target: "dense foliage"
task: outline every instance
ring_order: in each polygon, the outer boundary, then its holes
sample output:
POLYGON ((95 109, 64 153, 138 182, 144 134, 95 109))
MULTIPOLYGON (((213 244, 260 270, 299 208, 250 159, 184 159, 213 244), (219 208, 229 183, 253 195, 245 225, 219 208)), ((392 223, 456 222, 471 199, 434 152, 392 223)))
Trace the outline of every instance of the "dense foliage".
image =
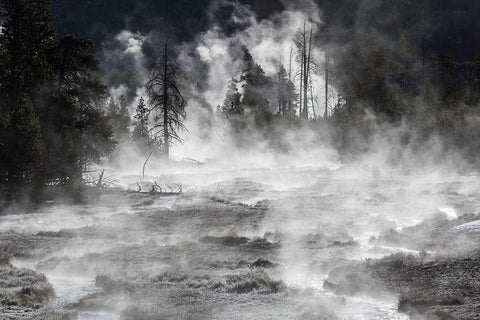
POLYGON ((97 79, 98 62, 90 52, 93 48, 93 42, 87 39, 70 35, 58 39, 53 24, 54 18, 51 12, 49 0, 30 1, 26 0, 5 0, 1 6, 2 30, 0 38, 0 125, 0 183, 12 186, 8 189, 14 193, 13 186, 29 185, 62 184, 77 188, 82 185, 82 173, 91 163, 100 161, 102 157, 112 151, 115 145, 110 128, 103 113, 95 106, 104 95, 106 89, 97 79))

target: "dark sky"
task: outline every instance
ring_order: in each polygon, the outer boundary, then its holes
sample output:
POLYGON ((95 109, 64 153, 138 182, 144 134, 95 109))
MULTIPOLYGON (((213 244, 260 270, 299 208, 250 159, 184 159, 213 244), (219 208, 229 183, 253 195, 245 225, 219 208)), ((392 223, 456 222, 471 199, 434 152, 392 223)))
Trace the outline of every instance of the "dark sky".
MULTIPOLYGON (((480 1, 468 0, 322 0, 314 0, 324 12, 325 21, 337 31, 342 29, 347 37, 341 41, 348 41, 348 36, 361 26, 376 27, 379 33, 394 33, 403 27, 408 28, 419 19, 418 13, 419 3, 429 3, 430 8, 426 15, 431 27, 428 37, 428 43, 432 52, 444 49, 451 54, 454 59, 461 61, 467 61, 480 54, 480 47, 478 39, 480 32, 480 1), (400 23, 392 22, 392 17, 402 17, 400 23), (404 13, 410 10, 412 14, 404 13)), ((147 33, 153 30, 164 31, 165 0, 52 0, 54 9, 58 16, 57 26, 61 34, 72 33, 84 35, 93 39, 98 45, 112 37, 120 31, 125 29, 147 33)), ((169 12, 168 32, 177 42, 188 41, 200 32, 209 28, 209 15, 214 14, 217 24, 227 20, 233 7, 223 6, 222 12, 209 13, 209 4, 214 0, 168 0, 169 12)), ((298 0, 236 0, 241 3, 248 4, 260 19, 269 17, 273 13, 284 10, 284 3, 294 4, 302 1, 298 0)), ((233 32, 226 25, 224 30, 233 32)))
MULTIPOLYGON (((164 29, 165 24, 163 19, 166 11, 165 0, 141 0, 137 1, 127 0, 52 0, 53 8, 58 17, 57 24, 61 34, 70 33, 81 34, 93 38, 97 43, 102 41, 124 29, 128 29, 132 31, 140 31, 146 33, 154 29, 160 30, 164 29)), ((179 41, 187 41, 200 32, 206 30, 209 26, 209 5, 213 0, 168 0, 169 24, 168 31, 179 41)), ((284 9, 280 0, 240 0, 241 3, 250 5, 259 18, 267 18, 271 13, 284 9)), ((227 5, 224 12, 216 12, 215 14, 220 21, 230 15, 227 5)))

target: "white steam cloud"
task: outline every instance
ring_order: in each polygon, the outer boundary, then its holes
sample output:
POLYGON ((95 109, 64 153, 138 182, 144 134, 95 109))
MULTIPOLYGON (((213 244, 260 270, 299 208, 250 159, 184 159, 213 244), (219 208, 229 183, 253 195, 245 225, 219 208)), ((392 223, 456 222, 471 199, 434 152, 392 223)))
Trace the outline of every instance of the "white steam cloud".
MULTIPOLYGON (((234 77, 238 77, 242 70, 242 60, 243 48, 248 48, 254 57, 264 70, 267 76, 275 77, 281 62, 288 68, 290 53, 292 49, 296 51, 294 43, 299 31, 303 29, 305 22, 308 29, 318 27, 322 22, 320 18, 322 12, 312 2, 309 13, 298 9, 289 9, 268 19, 258 21, 253 11, 247 6, 232 1, 216 1, 211 5, 210 12, 220 11, 222 6, 235 5, 229 22, 235 26, 243 27, 243 30, 228 35, 216 22, 212 15, 212 27, 207 31, 199 35, 194 43, 188 45, 186 49, 191 50, 194 45, 194 50, 200 56, 201 60, 207 64, 209 69, 207 78, 208 88, 204 94, 208 102, 214 106, 222 103, 229 80, 234 77)), ((323 59, 324 54, 317 45, 312 55, 319 59, 323 59)), ((324 83, 320 76, 321 82, 316 84, 315 92, 320 93, 320 87, 324 83)), ((292 75, 296 72, 297 67, 293 58, 292 75)))
MULTIPOLYGON (((228 0, 218 0, 211 3, 209 9, 210 29, 201 33, 192 41, 178 46, 178 58, 187 80, 184 84, 188 98, 186 127, 188 131, 181 134, 185 144, 174 146, 172 153, 175 158, 180 159, 185 157, 203 160, 213 158, 221 159, 227 162, 245 158, 252 162, 277 161, 278 155, 270 150, 267 142, 257 132, 251 132, 252 145, 248 152, 235 150, 229 131, 229 124, 215 116, 215 108, 223 102, 229 80, 240 77, 243 66, 243 49, 247 47, 268 76, 276 79, 280 62, 288 71, 292 52, 292 80, 298 86, 295 76, 299 68, 295 59, 296 51, 295 40, 305 24, 308 33, 311 28, 316 29, 322 24, 320 8, 311 1, 304 1, 294 4, 285 4, 286 9, 266 19, 259 20, 249 6, 228 0), (228 10, 232 13, 228 19, 219 19, 216 14, 228 10)), ((102 45, 103 51, 102 67, 107 71, 104 81, 109 87, 110 94, 115 98, 125 94, 129 99, 131 114, 142 95, 149 102, 145 92, 145 84, 148 80, 150 70, 156 58, 160 56, 164 38, 159 31, 153 30, 147 34, 128 30, 124 30, 102 45)), ((324 143, 320 144, 312 142, 312 133, 304 132, 285 134, 286 143, 291 145, 296 157, 305 156, 309 161, 336 161, 336 152, 324 143)), ((313 93, 320 106, 324 100, 324 79, 321 73, 315 75, 313 93)), ((316 43, 312 54, 320 65, 325 55, 320 45, 316 43)), ((276 112, 276 92, 266 92, 272 112, 276 112)))
MULTIPOLYGON (((198 64, 198 57, 206 66, 206 79, 194 79, 202 84, 204 88, 200 94, 213 109, 223 103, 229 80, 240 76, 243 66, 243 49, 247 47, 268 76, 276 79, 280 64, 284 65, 288 73, 292 53, 291 78, 297 86, 296 74, 299 66, 295 59, 297 50, 295 43, 300 31, 306 26, 306 31, 317 29, 322 24, 320 8, 310 1, 305 1, 295 6, 287 5, 287 9, 266 19, 258 20, 253 11, 247 6, 234 1, 220 0, 212 3, 209 10, 211 23, 211 29, 198 35, 194 41, 181 47, 179 58, 187 74, 194 74, 198 64), (217 21, 215 13, 233 5, 233 10, 228 21, 217 21), (222 26, 226 23, 237 31, 232 33, 222 26)), ((206 114, 196 101, 189 101, 187 108, 187 127, 190 131, 185 134, 185 144, 174 149, 174 153, 177 157, 224 158, 248 158, 253 162, 268 161, 277 158, 277 154, 267 152, 268 144, 252 131, 252 144, 248 154, 244 151, 232 150, 232 140, 224 129, 229 126, 215 118, 213 126, 215 133, 209 135, 210 140, 206 143, 199 138, 205 136, 206 114)), ((319 161, 336 158, 336 154, 328 146, 309 143, 310 132, 299 132, 295 138, 295 134, 287 135, 288 143, 296 149, 296 156, 301 158, 308 145, 310 156, 320 150, 313 158, 319 161)), ((324 96, 324 74, 316 74, 313 89, 314 99, 323 106, 324 96)), ((325 55, 319 45, 315 44, 312 55, 321 65, 325 55)), ((271 112, 276 112, 276 92, 264 92, 270 99, 271 112)), ((317 109, 317 114, 322 113, 317 109)))

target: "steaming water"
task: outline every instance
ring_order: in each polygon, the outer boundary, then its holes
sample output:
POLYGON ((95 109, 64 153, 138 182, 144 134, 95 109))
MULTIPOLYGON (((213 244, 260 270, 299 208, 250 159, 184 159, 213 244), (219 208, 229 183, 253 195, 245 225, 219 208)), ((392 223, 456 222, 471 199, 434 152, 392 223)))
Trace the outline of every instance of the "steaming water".
POLYGON ((64 229, 68 229, 79 228, 93 225, 95 223, 118 213, 122 210, 128 210, 128 208, 108 207, 74 206, 53 206, 44 208, 37 212, 25 214, 16 214, 3 216, 0 225, 0 233, 11 230, 23 233, 37 233, 41 231, 51 231, 55 232, 64 229))
POLYGON ((347 298, 347 306, 345 310, 341 315, 344 319, 353 320, 353 319, 358 320, 368 319, 383 320, 394 319, 403 320, 407 320, 410 318, 408 316, 398 313, 397 308, 397 303, 393 302, 389 303, 379 301, 371 299, 353 298, 347 298))
MULTIPOLYGON (((275 293, 265 295, 254 292, 230 293, 211 289, 225 277, 252 271, 235 267, 241 260, 253 261, 258 258, 266 258, 279 264, 282 268, 266 271, 272 278, 282 280, 289 289, 308 289, 313 291, 313 305, 327 304, 340 319, 408 319, 398 312, 395 297, 338 297, 322 287, 329 270, 329 263, 338 259, 354 259, 377 258, 396 252, 417 253, 406 248, 370 245, 369 238, 389 229, 397 230, 440 214, 450 219, 469 213, 477 213, 479 204, 478 181, 469 177, 442 178, 434 175, 406 176, 393 172, 380 173, 362 168, 345 167, 334 170, 312 167, 217 171, 199 168, 189 172, 157 177, 157 181, 168 180, 183 184, 185 192, 182 196, 170 198, 142 195, 105 196, 100 205, 70 206, 52 205, 35 213, 0 216, 0 232, 13 231, 28 236, 43 231, 66 231, 74 233, 46 250, 36 252, 31 260, 14 260, 13 265, 35 269, 46 274, 57 295, 51 306, 69 309, 83 297, 102 291, 95 283, 96 275, 106 274, 129 283, 131 292, 120 297, 113 295, 103 303, 105 307, 80 309, 79 319, 118 319, 125 308, 145 300, 145 304, 157 303, 171 309, 172 318, 205 318, 206 313, 211 319, 250 319, 263 318, 290 319, 298 313, 298 305, 304 303, 302 295, 275 293), (280 247, 274 249, 219 246, 198 243, 202 236, 239 235, 252 239, 264 237, 273 243, 280 241, 280 247), (178 313, 179 306, 174 302, 192 291, 202 292, 203 302, 178 313), (186 274, 187 280, 171 280, 164 286, 151 286, 152 279, 166 271, 186 274), (193 287, 187 282, 202 279, 193 287), (340 299, 341 303, 329 303, 333 299, 340 299)), ((458 226, 455 232, 480 232, 479 222, 458 226)), ((308 312, 316 315, 315 307, 306 307, 308 312)))
MULTIPOLYGON (((99 292, 100 288, 95 285, 95 279, 87 277, 74 276, 68 273, 60 274, 62 273, 48 272, 43 272, 46 276, 54 289, 56 296, 53 300, 48 303, 48 306, 59 309, 63 309, 73 304, 77 303, 80 299, 86 295, 99 292)), ((101 311, 97 312, 87 311, 82 311, 78 313, 78 320, 115 320, 119 319, 119 315, 109 312, 105 312, 101 311)), ((15 259, 11 261, 12 265, 18 268, 37 269, 36 262, 32 260, 19 259, 15 259)))
MULTIPOLYGON (((53 287, 57 296, 49 305, 61 309, 67 307, 79 301, 84 296, 98 292, 100 289, 95 284, 95 279, 84 277, 74 277, 67 274, 61 275, 49 274, 47 273, 46 275, 53 287)), ((82 311, 78 313, 78 320, 115 320, 119 319, 119 315, 111 312, 101 311, 82 311)))
POLYGON ((480 220, 476 221, 475 221, 468 223, 466 223, 456 227, 451 230, 453 232, 460 233, 464 233, 466 234, 471 233, 476 234, 480 234, 480 220))

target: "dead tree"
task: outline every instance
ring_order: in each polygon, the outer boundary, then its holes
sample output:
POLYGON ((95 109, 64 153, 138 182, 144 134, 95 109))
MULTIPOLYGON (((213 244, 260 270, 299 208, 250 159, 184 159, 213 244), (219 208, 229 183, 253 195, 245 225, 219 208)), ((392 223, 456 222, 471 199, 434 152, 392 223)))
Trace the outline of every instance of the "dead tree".
POLYGON ((102 181, 104 176, 105 170, 106 169, 102 169, 99 175, 99 177, 97 181, 96 186, 98 188, 102 188, 103 186, 102 181))
POLYGON ((328 102, 329 82, 329 56, 327 51, 325 54, 325 102, 324 119, 327 119, 328 117, 328 102))
POLYGON ((316 99, 314 98, 313 89, 313 82, 311 78, 309 82, 310 95, 311 103, 312 103, 313 119, 316 120, 317 115, 316 117, 315 101, 316 99))
POLYGON ((168 50, 168 41, 165 39, 164 51, 163 55, 158 59, 156 64, 151 73, 151 77, 146 86, 148 95, 150 99, 149 114, 154 113, 154 125, 151 130, 157 140, 162 139, 163 153, 168 159, 170 147, 173 141, 182 142, 178 132, 186 129, 183 123, 186 116, 185 111, 186 101, 181 92, 178 80, 181 70, 172 51, 168 50))
MULTIPOLYGON (((304 112, 303 116, 306 121, 308 118, 308 87, 311 71, 311 63, 312 39, 313 31, 311 27, 310 31, 310 35, 308 49, 308 54, 305 46, 304 53, 305 51, 304 62, 304 98, 305 104, 303 112, 304 112)), ((304 31, 305 33, 305 28, 304 31)))
POLYGON ((145 175, 145 168, 148 161, 153 153, 153 151, 151 151, 145 161, 143 165, 142 174, 142 180, 144 179, 145 175))
MULTIPOLYGON (((290 48, 289 63, 288 79, 289 83, 293 80, 291 78, 292 68, 292 64, 293 48, 290 48)), ((291 98, 288 102, 288 105, 289 111, 292 107, 292 103, 291 98)))
POLYGON ((308 120, 308 96, 309 84, 310 78, 314 70, 315 64, 312 57, 313 39, 313 28, 310 28, 310 32, 307 35, 306 26, 306 22, 304 22, 303 30, 300 31, 295 42, 297 46, 298 50, 297 55, 297 60, 300 65, 300 81, 299 104, 299 117, 308 120))

